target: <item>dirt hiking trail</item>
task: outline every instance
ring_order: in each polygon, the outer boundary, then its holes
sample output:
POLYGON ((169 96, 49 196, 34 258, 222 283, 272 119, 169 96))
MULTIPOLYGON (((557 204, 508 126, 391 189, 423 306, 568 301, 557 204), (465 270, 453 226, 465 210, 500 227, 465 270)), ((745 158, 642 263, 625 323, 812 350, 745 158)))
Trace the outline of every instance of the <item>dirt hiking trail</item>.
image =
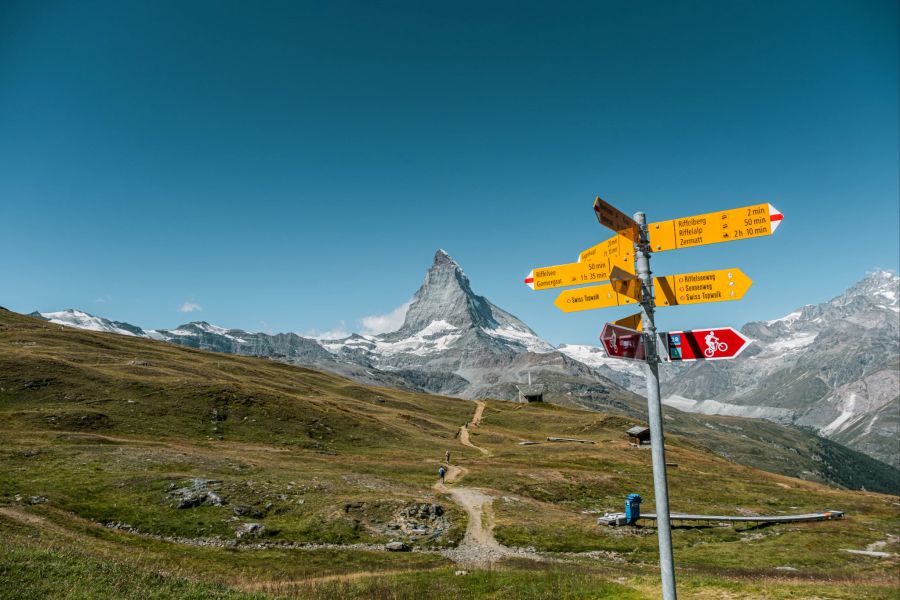
MULTIPOLYGON (((493 498, 478 489, 446 485, 457 483, 468 473, 467 469, 452 464, 447 466, 447 471, 444 483, 438 482, 433 486, 434 490, 449 495, 454 502, 466 511, 469 520, 463 540, 457 547, 443 551, 442 554, 455 561, 473 567, 484 567, 507 556, 517 556, 525 554, 502 545, 495 538, 492 531, 493 527, 490 509, 493 498)), ((470 423, 460 428, 459 440, 462 445, 476 449, 485 455, 489 455, 488 451, 471 443, 469 437, 468 426, 479 426, 485 407, 484 401, 475 401, 477 406, 475 413, 470 423)), ((530 559, 535 556, 529 554, 530 559)))
POLYGON ((459 435, 460 444, 475 449, 485 455, 490 455, 489 451, 475 445, 470 441, 469 432, 469 426, 477 427, 480 423, 485 407, 485 403, 482 401, 475 401, 477 406, 473 417, 471 421, 460 428, 459 435))

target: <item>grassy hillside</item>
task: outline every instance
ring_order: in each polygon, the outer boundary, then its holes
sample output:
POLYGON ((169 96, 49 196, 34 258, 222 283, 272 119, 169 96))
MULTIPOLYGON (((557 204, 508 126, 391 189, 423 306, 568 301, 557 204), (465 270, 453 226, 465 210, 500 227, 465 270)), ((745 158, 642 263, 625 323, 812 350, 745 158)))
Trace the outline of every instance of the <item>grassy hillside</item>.
MULTIPOLYGON (((698 446, 734 462, 793 477, 849 488, 900 494, 900 470, 883 462, 802 428, 777 424, 767 420, 687 413, 668 406, 664 408, 666 432, 678 434, 693 441, 698 446)), ((629 415, 640 423, 647 410, 645 398, 634 395, 632 399, 613 408, 591 398, 551 397, 551 401, 567 406, 580 407, 629 415)))
MULTIPOLYGON (((627 492, 641 492, 648 512, 653 504, 649 450, 632 448, 622 433, 628 419, 557 406, 489 402, 480 426, 471 428, 470 440, 486 452, 458 443, 458 427, 473 417, 473 402, 363 386, 338 377, 266 360, 195 351, 146 340, 78 331, 0 310, 0 574, 0 597, 174 597, 595 598, 646 598, 658 594, 654 529, 646 527, 609 529, 595 526, 596 511, 619 510, 627 492), (437 550, 458 545, 467 524, 467 514, 433 484, 445 449, 465 472, 465 484, 490 495, 494 502, 483 516, 501 543, 536 551, 495 563, 490 571, 459 566, 437 550), (542 441, 549 435, 591 439, 597 443, 518 445, 521 440, 542 441), (381 552, 383 543, 397 539, 423 551, 400 553, 381 552), (421 516, 421 506, 440 505, 442 515, 421 516)), ((774 514, 840 508, 849 514, 844 521, 762 527, 675 528, 674 539, 681 597, 896 598, 900 523, 900 498, 838 489, 745 467, 707 450, 695 440, 674 435, 668 439, 672 507, 675 511, 774 514), (842 551, 868 547, 892 554, 884 559, 842 551)))

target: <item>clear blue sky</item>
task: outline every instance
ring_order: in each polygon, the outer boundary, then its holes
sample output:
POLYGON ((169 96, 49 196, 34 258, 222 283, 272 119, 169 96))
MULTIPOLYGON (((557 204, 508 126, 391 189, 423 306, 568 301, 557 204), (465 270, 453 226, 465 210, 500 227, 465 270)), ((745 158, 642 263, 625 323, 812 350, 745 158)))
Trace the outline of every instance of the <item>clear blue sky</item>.
POLYGON ((530 268, 574 261, 578 252, 607 237, 592 215, 591 202, 598 193, 627 212, 644 210, 651 221, 769 201, 786 214, 784 223, 773 237, 661 254, 653 259, 656 274, 739 266, 756 282, 744 301, 660 310, 662 328, 723 325, 777 317, 800 305, 829 299, 876 267, 897 269, 900 255, 898 4, 895 0, 524 3, 179 2, 2 2, 0 13, 0 305, 22 311, 75 308, 148 327, 168 327, 199 318, 224 326, 280 331, 355 330, 366 315, 387 313, 411 297, 438 247, 446 249, 466 269, 476 291, 523 319, 550 342, 594 343, 604 321, 628 313, 623 309, 564 315, 553 308, 554 291, 532 292, 521 281, 530 268), (182 314, 186 302, 203 308, 182 314))

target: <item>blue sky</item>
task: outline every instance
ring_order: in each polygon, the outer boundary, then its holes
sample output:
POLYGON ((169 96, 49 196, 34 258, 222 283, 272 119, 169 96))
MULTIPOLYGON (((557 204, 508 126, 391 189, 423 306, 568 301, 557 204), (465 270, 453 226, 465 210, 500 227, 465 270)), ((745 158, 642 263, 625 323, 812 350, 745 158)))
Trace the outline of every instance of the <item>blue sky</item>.
POLYGON ((783 2, 394 3, 206 2, 4 2, 0 8, 0 175, 0 305, 23 312, 75 308, 148 327, 169 327, 195 319, 253 330, 291 331, 360 330, 365 317, 387 314, 411 297, 438 247, 446 249, 466 270, 476 291, 515 314, 551 342, 594 343, 604 321, 628 314, 627 308, 563 315, 552 306, 555 291, 531 292, 521 281, 530 268, 574 261, 578 252, 608 237, 592 217, 591 202, 597 193, 628 213, 643 209, 652 221, 771 201, 786 217, 773 237, 660 254, 652 260, 657 275, 740 266, 755 282, 744 301, 659 310, 659 325, 667 329, 728 325, 781 316, 799 305, 827 300, 875 268, 897 269, 900 256, 898 5, 894 0, 783 2))

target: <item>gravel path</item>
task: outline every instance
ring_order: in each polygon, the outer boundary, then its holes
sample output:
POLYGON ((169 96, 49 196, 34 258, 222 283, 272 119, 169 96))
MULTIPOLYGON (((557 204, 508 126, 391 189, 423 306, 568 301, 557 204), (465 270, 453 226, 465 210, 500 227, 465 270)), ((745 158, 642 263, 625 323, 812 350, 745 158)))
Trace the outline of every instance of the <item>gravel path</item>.
MULTIPOLYGON (((447 494, 458 505, 465 510, 468 516, 468 524, 463 540, 457 547, 445 550, 441 553, 454 561, 472 567, 484 567, 507 556, 522 556, 536 559, 541 558, 534 553, 519 549, 511 549, 499 543, 493 536, 490 509, 493 498, 481 491, 456 485, 448 486, 461 480, 468 471, 464 468, 448 464, 448 471, 445 477, 445 483, 437 482, 432 488, 439 492, 447 494)), ((488 451, 471 443, 468 433, 468 426, 463 426, 460 430, 460 443, 488 455, 488 451)), ((481 401, 476 401, 477 407, 470 424, 477 427, 480 422, 486 405, 481 401)))
POLYGON ((483 448, 477 446, 470 442, 468 426, 479 426, 485 406, 484 401, 475 401, 477 405, 475 413, 470 423, 464 425, 460 428, 459 437, 460 443, 465 446, 475 449, 485 455, 490 455, 489 451, 483 448))

